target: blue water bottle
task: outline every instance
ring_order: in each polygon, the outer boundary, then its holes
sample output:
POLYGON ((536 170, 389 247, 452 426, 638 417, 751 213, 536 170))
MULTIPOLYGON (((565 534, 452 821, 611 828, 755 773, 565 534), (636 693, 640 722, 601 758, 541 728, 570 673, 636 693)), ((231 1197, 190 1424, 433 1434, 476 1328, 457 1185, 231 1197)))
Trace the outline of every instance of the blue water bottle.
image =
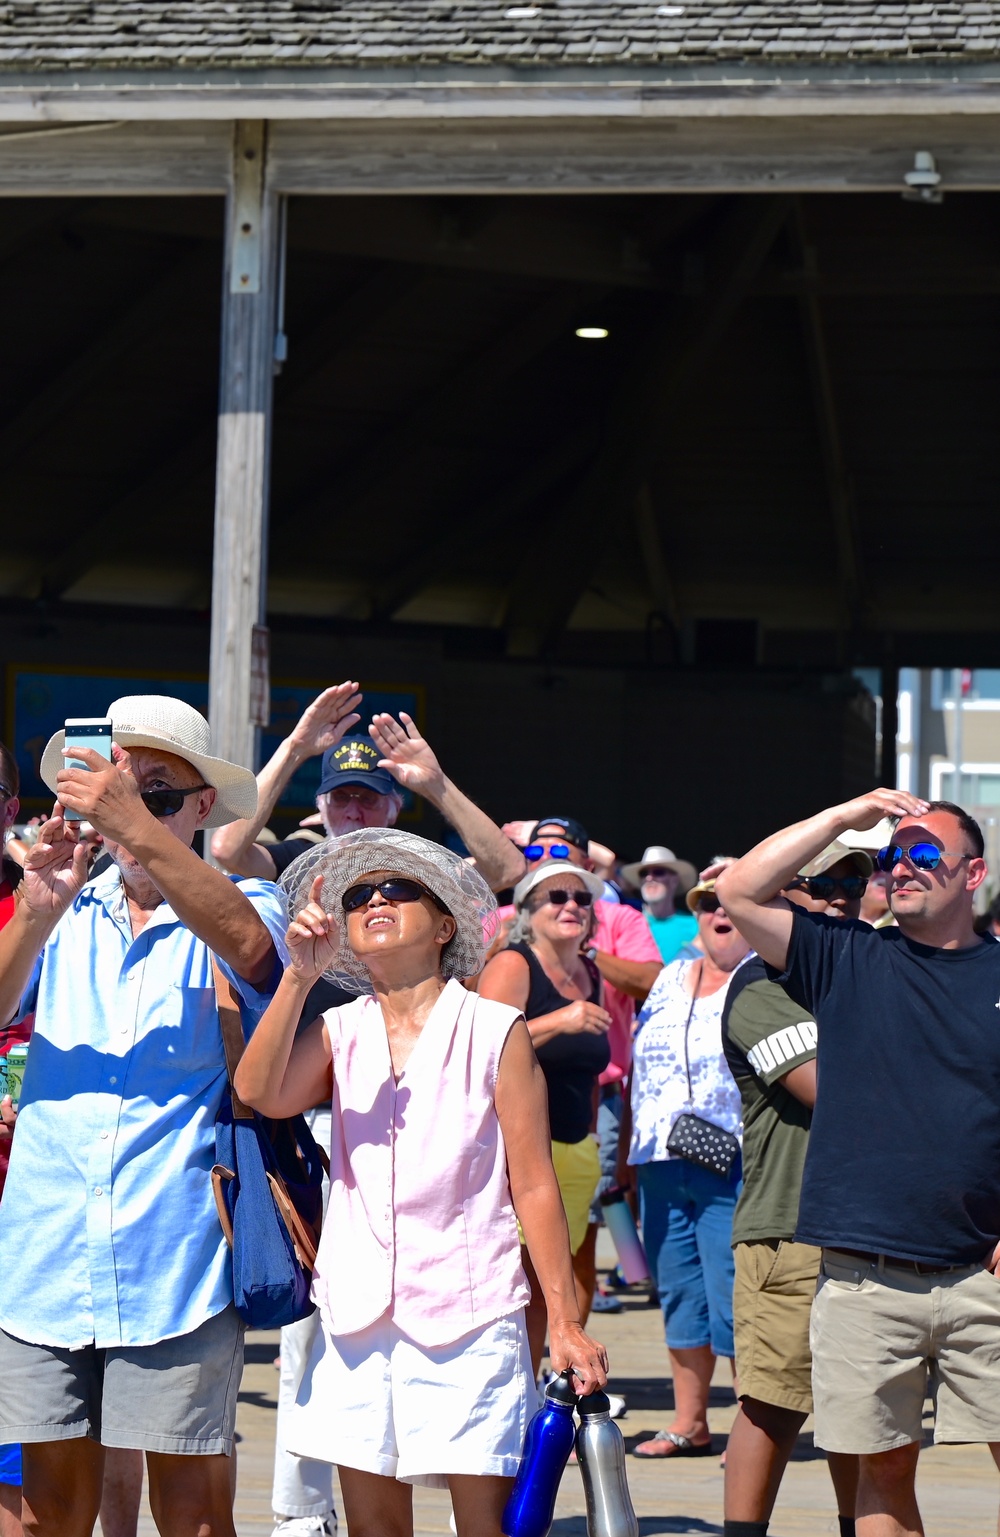
POLYGON ((574 1444, 575 1430, 573 1415, 578 1400, 572 1385, 572 1373, 563 1373, 553 1379, 545 1389, 545 1402, 529 1423, 516 1481, 503 1513, 501 1528, 506 1537, 547 1537, 553 1521, 555 1504, 561 1477, 574 1444))

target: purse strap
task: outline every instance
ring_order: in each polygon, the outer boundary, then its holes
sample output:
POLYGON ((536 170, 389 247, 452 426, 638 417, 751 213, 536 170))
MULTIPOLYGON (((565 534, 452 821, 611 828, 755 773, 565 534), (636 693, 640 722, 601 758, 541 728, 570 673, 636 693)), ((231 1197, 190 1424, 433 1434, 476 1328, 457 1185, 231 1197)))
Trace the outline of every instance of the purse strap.
POLYGON ((234 1120, 253 1120, 254 1111, 239 1099, 234 1087, 235 1074, 245 1047, 238 996, 233 985, 223 972, 213 952, 211 958, 214 983, 230 1088, 234 1120))
POLYGON ((688 1102, 693 1104, 693 1090, 690 1069, 688 1046, 688 1040, 689 1030, 702 979, 704 963, 701 959, 698 963, 698 974, 693 987, 691 1000, 684 1028, 684 1055, 688 1092, 688 1102))

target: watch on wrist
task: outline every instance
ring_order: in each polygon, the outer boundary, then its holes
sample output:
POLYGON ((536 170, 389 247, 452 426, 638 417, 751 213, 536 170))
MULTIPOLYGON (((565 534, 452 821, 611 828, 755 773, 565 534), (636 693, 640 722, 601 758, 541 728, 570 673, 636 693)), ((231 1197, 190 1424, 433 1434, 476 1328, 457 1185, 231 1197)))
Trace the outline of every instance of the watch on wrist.
POLYGON ((598 954, 597 946, 591 945, 582 951, 584 957, 593 962, 596 962, 598 954))

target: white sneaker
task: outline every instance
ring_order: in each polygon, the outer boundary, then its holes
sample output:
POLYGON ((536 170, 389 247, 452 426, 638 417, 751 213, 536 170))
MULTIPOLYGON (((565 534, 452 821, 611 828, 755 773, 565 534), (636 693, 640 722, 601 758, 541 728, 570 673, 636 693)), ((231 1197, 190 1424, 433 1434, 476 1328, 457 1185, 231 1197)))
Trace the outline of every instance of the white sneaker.
POLYGON ((622 1417, 626 1414, 627 1410, 626 1400, 622 1396, 614 1394, 608 1394, 610 1406, 610 1415, 612 1419, 618 1419, 622 1417))
POLYGON ((331 1511, 329 1517, 325 1518, 314 1516, 288 1518, 280 1521, 275 1526, 271 1537, 335 1537, 337 1530, 337 1520, 335 1511, 331 1511))

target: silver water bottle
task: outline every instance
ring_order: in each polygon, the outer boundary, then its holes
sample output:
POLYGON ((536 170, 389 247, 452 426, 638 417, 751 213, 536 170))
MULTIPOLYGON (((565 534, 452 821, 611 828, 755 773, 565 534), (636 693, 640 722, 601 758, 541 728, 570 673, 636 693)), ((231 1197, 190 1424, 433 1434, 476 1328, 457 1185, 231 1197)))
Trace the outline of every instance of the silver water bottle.
POLYGON ((609 1398, 603 1392, 595 1392, 578 1400, 578 1411, 581 1421, 576 1437, 576 1448, 585 1487, 588 1537, 639 1537, 639 1527, 627 1485, 624 1441, 620 1430, 611 1418, 609 1398))

